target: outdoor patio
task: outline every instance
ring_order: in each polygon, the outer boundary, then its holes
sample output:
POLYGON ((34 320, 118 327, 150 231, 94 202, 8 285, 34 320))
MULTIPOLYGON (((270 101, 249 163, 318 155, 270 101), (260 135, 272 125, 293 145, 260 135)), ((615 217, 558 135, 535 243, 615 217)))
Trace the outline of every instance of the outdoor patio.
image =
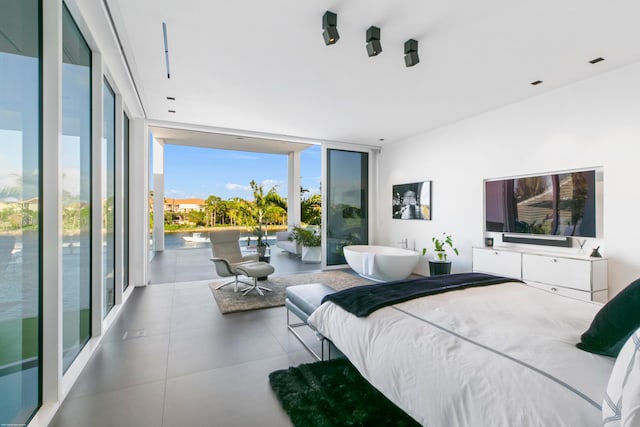
MULTIPOLYGON (((210 259, 213 255, 210 247, 206 248, 172 249, 156 253, 150 264, 150 284, 186 282, 219 278, 210 259)), ((320 263, 304 263, 297 257, 276 247, 271 247, 271 255, 270 262, 275 268, 275 275, 287 275, 307 272, 320 271, 320 263)))

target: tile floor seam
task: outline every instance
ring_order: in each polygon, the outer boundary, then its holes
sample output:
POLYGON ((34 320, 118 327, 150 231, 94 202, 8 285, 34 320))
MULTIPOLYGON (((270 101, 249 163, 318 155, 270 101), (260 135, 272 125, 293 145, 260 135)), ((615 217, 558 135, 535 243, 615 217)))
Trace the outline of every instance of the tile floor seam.
MULTIPOLYGON (((167 357, 166 362, 164 379, 163 398, 161 420, 161 426, 165 426, 165 418, 167 398, 167 387, 169 367, 171 347, 171 331, 170 329, 168 336, 167 357)), ((173 321, 174 311, 175 285, 174 284, 172 293, 171 304, 171 312, 169 321, 169 325, 171 325, 173 321)))
POLYGON ((245 365, 253 364, 258 362, 263 361, 275 360, 281 358, 285 358, 290 359, 289 355, 286 351, 284 355, 277 355, 258 358, 259 359, 250 360, 239 363, 207 369, 175 376, 167 379, 165 382, 178 380, 179 379, 196 375, 201 375, 212 372, 224 370, 231 368, 241 367, 245 365))

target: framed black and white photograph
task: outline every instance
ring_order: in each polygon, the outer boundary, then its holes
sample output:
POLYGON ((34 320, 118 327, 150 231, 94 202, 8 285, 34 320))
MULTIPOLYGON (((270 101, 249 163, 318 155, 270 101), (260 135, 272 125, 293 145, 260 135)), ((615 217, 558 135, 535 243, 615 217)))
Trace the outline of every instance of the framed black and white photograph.
POLYGON ((392 197, 393 219, 400 219, 431 220, 431 181, 425 181, 413 183, 394 185, 392 187, 392 197))

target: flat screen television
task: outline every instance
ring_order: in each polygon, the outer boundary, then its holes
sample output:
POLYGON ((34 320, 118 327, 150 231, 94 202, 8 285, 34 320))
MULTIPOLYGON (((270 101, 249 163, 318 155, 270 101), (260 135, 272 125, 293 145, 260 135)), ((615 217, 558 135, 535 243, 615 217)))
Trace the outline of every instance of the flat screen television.
POLYGON ((485 211, 486 231, 491 232, 520 233, 538 235, 596 237, 596 170, 577 171, 485 181, 485 211))

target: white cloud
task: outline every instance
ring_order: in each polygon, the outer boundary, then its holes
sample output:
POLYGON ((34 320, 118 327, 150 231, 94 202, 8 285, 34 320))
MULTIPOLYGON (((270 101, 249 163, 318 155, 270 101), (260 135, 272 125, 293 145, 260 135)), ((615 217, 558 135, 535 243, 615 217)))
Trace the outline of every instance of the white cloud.
POLYGON ((237 191, 250 192, 251 190, 250 186, 232 183, 227 183, 225 186, 226 189, 233 191, 237 191))
POLYGON ((262 183, 264 190, 267 191, 276 186, 281 187, 282 183, 282 181, 275 180, 271 179, 267 179, 262 182, 262 183))
POLYGON ((81 186, 82 178, 80 170, 75 168, 65 169, 62 178, 62 186, 63 190, 74 196, 79 196, 81 191, 81 186))

